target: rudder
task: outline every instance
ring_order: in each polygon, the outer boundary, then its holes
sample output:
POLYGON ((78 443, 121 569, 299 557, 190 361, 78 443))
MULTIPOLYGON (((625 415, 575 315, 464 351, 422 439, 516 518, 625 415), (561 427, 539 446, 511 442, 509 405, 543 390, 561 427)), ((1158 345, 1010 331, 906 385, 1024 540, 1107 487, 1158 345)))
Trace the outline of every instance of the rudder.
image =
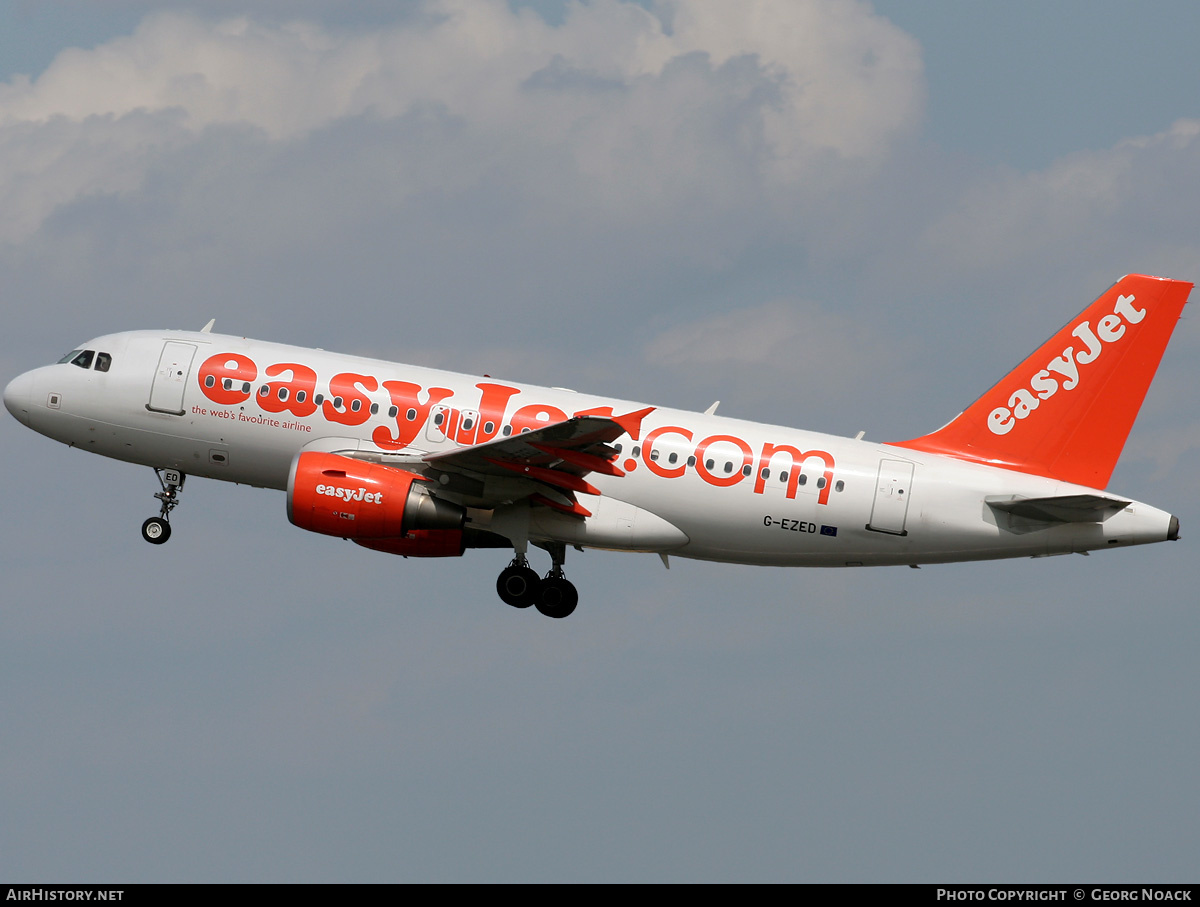
POLYGON ((930 434, 892 445, 949 456, 1102 489, 1106 487, 1193 284, 1188 282, 1131 274, 1121 279, 948 425, 930 434))

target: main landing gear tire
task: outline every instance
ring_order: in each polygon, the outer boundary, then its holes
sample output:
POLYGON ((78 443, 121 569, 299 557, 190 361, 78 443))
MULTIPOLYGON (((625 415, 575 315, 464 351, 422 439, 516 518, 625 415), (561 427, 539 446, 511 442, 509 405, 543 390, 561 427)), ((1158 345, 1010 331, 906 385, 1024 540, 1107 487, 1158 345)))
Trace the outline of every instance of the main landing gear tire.
POLYGON ((142 524, 141 531, 142 537, 151 544, 163 544, 169 539, 171 532, 170 524, 164 519, 157 517, 150 517, 142 524))
POLYGON ((541 581, 540 593, 535 604, 539 612, 548 617, 559 619, 564 618, 573 613, 578 603, 578 593, 575 586, 564 577, 551 575, 541 581))
POLYGON ((510 564, 498 577, 496 586, 498 595, 505 603, 517 608, 527 608, 538 601, 542 582, 537 573, 527 566, 519 564, 510 564))

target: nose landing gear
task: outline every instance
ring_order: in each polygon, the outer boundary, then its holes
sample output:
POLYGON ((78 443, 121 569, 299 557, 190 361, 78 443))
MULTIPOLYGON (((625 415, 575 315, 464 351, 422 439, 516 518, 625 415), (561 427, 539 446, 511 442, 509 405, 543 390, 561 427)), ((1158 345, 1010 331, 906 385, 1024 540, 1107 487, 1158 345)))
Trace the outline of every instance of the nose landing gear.
POLYGON ((544 578, 539 578, 536 572, 531 569, 524 554, 518 553, 497 579, 497 592, 502 600, 513 607, 526 608, 533 604, 542 615, 558 619, 569 616, 575 609, 578 603, 578 593, 575 586, 565 577, 562 567, 565 557, 565 547, 561 542, 544 545, 551 555, 553 567, 544 578))
POLYGON ((179 503, 178 496, 182 489, 186 476, 177 470, 154 468, 163 490, 153 496, 161 502, 160 515, 146 520, 141 527, 142 537, 151 544, 163 544, 170 538, 171 532, 169 521, 169 514, 179 503))

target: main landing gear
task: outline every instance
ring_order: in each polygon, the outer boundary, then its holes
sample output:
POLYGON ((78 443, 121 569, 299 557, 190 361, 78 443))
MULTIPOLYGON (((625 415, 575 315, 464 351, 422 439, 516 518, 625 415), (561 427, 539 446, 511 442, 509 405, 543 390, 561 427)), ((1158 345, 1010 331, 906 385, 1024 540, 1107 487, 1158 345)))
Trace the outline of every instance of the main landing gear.
POLYGON ((524 608, 534 605, 541 614, 557 619, 569 616, 576 608, 578 601, 578 593, 575 587, 565 576, 562 568, 565 558, 565 546, 560 543, 545 545, 551 555, 553 568, 541 579, 530 566, 524 555, 517 553, 512 561, 501 573, 497 581, 497 592, 502 600, 513 607, 524 608))
POLYGON ((146 541, 156 545, 165 543, 171 536, 171 528, 169 522, 169 514, 179 503, 178 496, 183 486, 186 476, 177 470, 154 468, 163 490, 153 496, 161 502, 160 515, 146 520, 141 527, 142 536, 146 541))

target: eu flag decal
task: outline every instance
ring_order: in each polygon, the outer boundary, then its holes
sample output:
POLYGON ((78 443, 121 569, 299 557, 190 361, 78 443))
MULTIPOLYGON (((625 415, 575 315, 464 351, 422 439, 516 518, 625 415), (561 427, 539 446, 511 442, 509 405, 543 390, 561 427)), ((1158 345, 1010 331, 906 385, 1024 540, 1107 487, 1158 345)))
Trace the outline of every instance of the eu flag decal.
POLYGON ((820 529, 820 534, 824 536, 837 536, 837 526, 822 525, 820 529))

